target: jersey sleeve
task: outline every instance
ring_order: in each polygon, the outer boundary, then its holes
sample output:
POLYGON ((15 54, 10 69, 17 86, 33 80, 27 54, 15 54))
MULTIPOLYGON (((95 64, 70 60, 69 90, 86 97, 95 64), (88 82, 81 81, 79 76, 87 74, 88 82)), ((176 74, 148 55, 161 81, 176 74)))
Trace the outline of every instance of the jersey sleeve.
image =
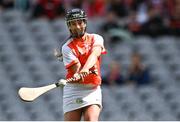
POLYGON ((102 53, 101 51, 102 54, 106 54, 106 50, 104 46, 104 41, 103 37, 97 34, 94 34, 94 43, 93 47, 98 46, 100 46, 102 49, 102 53))
POLYGON ((62 47, 62 48, 63 62, 66 68, 68 68, 73 65, 77 63, 78 63, 78 59, 74 54, 71 49, 71 48, 66 45, 62 47))

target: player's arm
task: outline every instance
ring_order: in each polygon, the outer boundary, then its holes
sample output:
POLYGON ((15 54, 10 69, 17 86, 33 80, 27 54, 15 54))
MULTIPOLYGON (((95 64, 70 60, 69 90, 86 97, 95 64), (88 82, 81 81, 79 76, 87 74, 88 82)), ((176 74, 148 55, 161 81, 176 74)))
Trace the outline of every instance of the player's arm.
POLYGON ((97 61, 99 56, 101 55, 102 47, 100 46, 97 46, 93 47, 92 51, 85 64, 81 70, 80 72, 83 72, 81 73, 85 72, 85 73, 89 72, 89 69, 93 67, 97 61))
POLYGON ((73 76, 75 79, 75 81, 80 81, 81 79, 81 75, 80 77, 79 73, 81 66, 81 64, 79 63, 77 63, 73 65, 68 68, 68 70, 72 70, 70 71, 75 75, 73 76))
POLYGON ((78 73, 81 66, 81 64, 79 63, 77 63, 73 65, 68 68, 68 70, 71 70, 73 74, 78 73))
POLYGON ((88 75, 89 69, 93 67, 97 61, 100 55, 104 53, 106 53, 104 46, 104 41, 102 37, 103 36, 97 35, 99 34, 94 34, 94 40, 95 40, 94 42, 92 51, 85 64, 81 70, 80 72, 85 76, 88 75))
MULTIPOLYGON (((63 60, 65 66, 67 70, 71 72, 73 74, 78 74, 81 67, 81 65, 78 59, 74 54, 71 49, 67 46, 63 46, 62 48, 63 60)), ((80 78, 79 76, 77 77, 75 77, 77 81, 81 79, 80 78)))
MULTIPOLYGON (((76 74, 80 72, 83 76, 81 77, 84 77, 88 75, 89 73, 89 69, 93 67, 96 63, 98 59, 98 58, 101 54, 102 50, 102 47, 100 46, 97 46, 93 47, 92 51, 87 60, 85 64, 81 70, 80 71, 81 65, 79 62, 75 64, 68 68, 68 70, 70 70, 74 73, 72 74, 76 74)), ((78 81, 79 79, 80 81, 80 77, 76 77, 78 81)))

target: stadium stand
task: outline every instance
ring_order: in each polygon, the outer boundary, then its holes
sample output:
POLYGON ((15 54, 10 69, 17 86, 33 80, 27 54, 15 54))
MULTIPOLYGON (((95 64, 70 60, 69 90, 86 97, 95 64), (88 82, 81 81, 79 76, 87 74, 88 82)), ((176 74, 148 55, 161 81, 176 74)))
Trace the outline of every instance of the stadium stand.
MULTIPOLYGON (((65 70, 63 64, 53 57, 53 49, 58 47, 67 36, 68 32, 63 19, 57 19, 50 22, 45 19, 38 19, 30 21, 26 19, 20 11, 8 10, 0 14, 0 121, 27 121, 31 120, 46 121, 63 120, 62 105, 62 89, 57 89, 49 92, 34 102, 30 103, 26 103, 20 100, 17 94, 18 88, 22 86, 29 86, 34 87, 52 83, 60 78, 64 78, 65 74, 65 70)), ((131 42, 119 42, 112 48, 107 44, 108 55, 103 57, 102 75, 106 74, 106 68, 112 57, 116 58, 122 64, 123 70, 127 71, 127 68, 130 63, 130 56, 134 48, 143 56, 143 63, 151 67, 151 74, 153 78, 153 83, 147 86, 142 86, 138 87, 126 85, 118 86, 102 86, 103 96, 103 105, 104 107, 99 120, 109 121, 122 120, 120 121, 133 120, 139 121, 144 120, 150 120, 154 121, 159 120, 163 121, 167 120, 171 121, 176 120, 180 120, 180 82, 179 84, 180 76, 180 43, 178 37, 169 36, 165 36, 157 38, 152 38, 145 36, 138 36, 131 42)), ((88 31, 91 32, 98 32, 98 29, 103 20, 99 19, 90 21, 88 31)))

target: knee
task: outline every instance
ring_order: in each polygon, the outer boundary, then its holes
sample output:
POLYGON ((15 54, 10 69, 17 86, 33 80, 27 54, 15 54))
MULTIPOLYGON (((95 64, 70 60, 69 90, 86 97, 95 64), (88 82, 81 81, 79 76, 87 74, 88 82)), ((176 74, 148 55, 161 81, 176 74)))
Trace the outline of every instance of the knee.
POLYGON ((84 110, 84 121, 98 121, 100 113, 101 110, 100 110, 99 106, 95 105, 89 105, 91 106, 87 106, 84 110))
POLYGON ((89 115, 85 115, 84 117, 84 121, 98 121, 98 119, 99 115, 91 114, 89 115))

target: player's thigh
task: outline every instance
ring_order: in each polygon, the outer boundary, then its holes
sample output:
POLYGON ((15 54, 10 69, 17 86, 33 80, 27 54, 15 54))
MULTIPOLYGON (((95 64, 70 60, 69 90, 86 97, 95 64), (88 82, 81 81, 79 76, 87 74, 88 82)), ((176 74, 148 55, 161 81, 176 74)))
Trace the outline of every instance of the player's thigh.
POLYGON ((84 108, 84 121, 98 121, 101 110, 99 106, 95 104, 93 105, 91 105, 84 108))
POLYGON ((68 112, 64 114, 64 120, 67 121, 80 121, 81 120, 82 110, 83 109, 79 109, 75 110, 68 112))

